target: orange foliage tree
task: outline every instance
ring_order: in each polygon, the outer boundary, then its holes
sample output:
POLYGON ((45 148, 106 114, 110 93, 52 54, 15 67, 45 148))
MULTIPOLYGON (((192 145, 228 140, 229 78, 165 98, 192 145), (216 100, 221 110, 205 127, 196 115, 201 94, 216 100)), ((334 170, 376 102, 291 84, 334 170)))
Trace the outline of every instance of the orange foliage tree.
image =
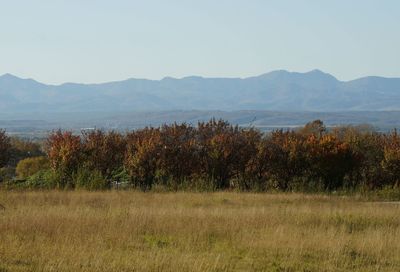
MULTIPOLYGON (((201 184, 218 189, 237 188, 243 190, 266 190, 273 188, 286 191, 303 189, 326 190, 330 191, 334 190, 360 187, 377 188, 387 185, 396 186, 400 172, 400 138, 396 132, 389 134, 380 134, 350 127, 328 130, 320 120, 314 121, 297 130, 278 130, 268 133, 262 133, 257 129, 234 126, 225 121, 213 119, 207 122, 199 122, 196 127, 186 124, 164 125, 158 128, 146 128, 130 132, 125 135, 115 132, 90 131, 80 136, 67 132, 57 131, 52 133, 47 140, 47 153, 52 169, 59 173, 62 186, 73 185, 73 176, 80 168, 100 174, 109 182, 116 170, 122 171, 125 180, 130 180, 132 184, 146 190, 157 184, 176 189, 186 185, 201 184)), ((105 180, 95 174, 92 182, 105 180)))
POLYGON ((51 168, 59 174, 59 179, 57 182, 59 187, 73 187, 72 177, 82 163, 83 151, 81 139, 79 135, 74 135, 69 131, 62 132, 61 130, 57 130, 59 131, 52 132, 47 139, 46 144, 46 150, 49 160, 51 168))
POLYGON ((131 177, 134 184, 144 189, 150 189, 156 178, 160 155, 162 147, 160 140, 160 130, 153 128, 145 128, 138 131, 134 131, 128 134, 126 138, 127 144, 124 165, 131 177))

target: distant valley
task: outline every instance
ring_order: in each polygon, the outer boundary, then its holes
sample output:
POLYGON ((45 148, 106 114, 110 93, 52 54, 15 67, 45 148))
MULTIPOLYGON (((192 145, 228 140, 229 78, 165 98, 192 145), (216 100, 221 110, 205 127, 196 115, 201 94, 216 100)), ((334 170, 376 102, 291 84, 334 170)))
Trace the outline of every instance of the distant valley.
POLYGON ((163 124, 180 123, 184 122, 189 124, 196 125, 200 121, 206 121, 212 118, 223 119, 243 127, 255 127, 263 131, 269 131, 280 128, 287 129, 295 128, 315 119, 321 119, 329 127, 344 125, 362 125, 367 124, 376 131, 389 131, 395 128, 400 129, 400 111, 358 111, 336 112, 294 112, 260 111, 248 110, 244 111, 166 111, 144 112, 95 112, 53 113, 11 114, 1 115, 0 122, 0 128, 6 129, 8 133, 31 138, 42 138, 46 136, 49 131, 61 128, 71 130, 78 133, 82 130, 96 128, 106 130, 111 130, 124 131, 141 128, 148 126, 156 127, 163 124))

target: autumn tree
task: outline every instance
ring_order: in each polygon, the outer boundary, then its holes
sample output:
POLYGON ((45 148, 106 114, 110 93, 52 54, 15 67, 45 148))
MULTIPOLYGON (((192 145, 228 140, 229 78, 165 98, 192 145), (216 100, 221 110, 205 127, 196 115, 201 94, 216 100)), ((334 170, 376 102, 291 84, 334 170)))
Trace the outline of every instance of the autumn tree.
POLYGON ((244 173, 249 159, 249 153, 255 152, 255 143, 250 143, 246 137, 246 132, 237 126, 232 126, 227 122, 213 119, 206 123, 200 122, 198 125, 198 130, 197 139, 199 143, 200 165, 202 174, 208 179, 214 181, 216 189, 224 189, 230 187, 230 181, 233 177, 237 177, 239 173, 244 173))
POLYGON ((196 130, 191 126, 184 124, 165 125, 160 128, 160 143, 161 149, 160 149, 158 166, 160 177, 165 177, 168 181, 172 181, 177 184, 182 183, 185 179, 189 179, 192 175, 197 173, 199 156, 198 144, 196 141, 196 130))
POLYGON ((381 164, 384 157, 384 138, 382 134, 377 132, 370 126, 362 125, 364 126, 348 126, 335 128, 332 134, 342 141, 347 143, 357 158, 355 166, 349 175, 347 183, 353 188, 358 186, 372 189, 381 186, 385 179, 385 174, 381 164))
POLYGON ((326 127, 322 121, 318 119, 308 123, 303 127, 299 129, 299 133, 306 136, 313 135, 317 136, 318 137, 322 137, 322 136, 326 131, 326 127))
POLYGON ((10 159, 11 151, 11 147, 10 138, 9 138, 4 130, 0 130, 0 168, 6 166, 10 159))
POLYGON ((262 185, 258 183, 260 181, 255 179, 253 174, 254 164, 257 164, 256 160, 260 158, 257 156, 260 147, 260 143, 262 139, 262 134, 260 131, 253 128, 249 128, 245 129, 241 129, 239 134, 236 135, 236 142, 235 147, 237 150, 237 156, 232 165, 234 181, 238 184, 235 186, 245 190, 256 189, 261 189, 262 185))
POLYGON ((287 174, 288 164, 288 153, 284 150, 282 145, 276 141, 276 132, 273 132, 272 135, 266 135, 257 142, 256 151, 252 154, 247 167, 247 179, 252 180, 259 189, 264 190, 274 185, 271 182, 281 180, 280 184, 284 184, 288 179, 287 174))
POLYGON ((52 132, 47 139, 46 144, 46 150, 49 160, 51 168, 60 175, 58 183, 59 187, 63 188, 66 187, 72 187, 74 186, 72 178, 73 174, 76 173, 82 163, 83 154, 83 150, 80 136, 74 134, 70 131, 65 131, 57 130, 59 131, 52 132))
POLYGON ((157 175, 158 165, 162 147, 160 139, 160 130, 153 128, 146 128, 129 133, 126 138, 127 139, 126 154, 124 162, 125 167, 131 176, 134 183, 144 189, 150 189, 155 181, 157 175))
POLYGON ((353 152, 348 144, 340 141, 333 135, 325 135, 319 138, 313 134, 307 137, 307 153, 309 161, 310 169, 309 173, 311 178, 317 180, 322 180, 324 187, 328 190, 332 190, 340 188, 343 186, 343 181, 346 174, 350 173, 357 163, 357 158, 355 153, 353 152))
POLYGON ((108 132, 104 132, 100 130, 93 130, 95 131, 83 132, 83 142, 82 146, 84 154, 85 166, 90 170, 94 171, 94 170, 98 171, 105 177, 109 179, 112 176, 113 172, 117 170, 123 166, 124 159, 126 147, 126 143, 125 138, 121 134, 114 131, 108 132))
POLYGON ((396 131, 384 136, 383 157, 381 164, 383 169, 387 177, 387 183, 390 185, 399 185, 400 179, 400 137, 396 131))
POLYGON ((272 138, 275 143, 281 146, 282 150, 282 154, 279 154, 279 159, 282 155, 287 161, 280 161, 281 165, 273 169, 276 179, 277 187, 282 190, 288 190, 293 180, 307 178, 306 174, 310 167, 310 162, 307 156, 307 144, 306 142, 307 136, 301 134, 294 131, 289 131, 283 132, 282 130, 278 130, 273 133, 272 138))

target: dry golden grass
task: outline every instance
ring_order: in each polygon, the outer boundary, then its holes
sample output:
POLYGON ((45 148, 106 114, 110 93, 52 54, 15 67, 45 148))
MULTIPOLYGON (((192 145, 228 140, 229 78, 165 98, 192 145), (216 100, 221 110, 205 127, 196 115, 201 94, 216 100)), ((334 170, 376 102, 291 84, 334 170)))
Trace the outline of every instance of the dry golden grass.
POLYGON ((400 204, 363 202, 357 199, 295 194, 198 193, 87 192, 12 192, 0 191, 0 203, 5 206, 5 210, 0 210, 0 271, 400 271, 400 204))

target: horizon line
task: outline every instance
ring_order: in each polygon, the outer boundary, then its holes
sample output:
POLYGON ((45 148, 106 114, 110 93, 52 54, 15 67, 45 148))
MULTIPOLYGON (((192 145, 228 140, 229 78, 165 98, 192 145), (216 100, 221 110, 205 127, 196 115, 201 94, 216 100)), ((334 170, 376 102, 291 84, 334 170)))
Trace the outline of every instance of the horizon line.
POLYGON ((400 77, 392 77, 372 75, 359 77, 349 80, 340 80, 332 74, 316 68, 305 72, 294 71, 283 69, 272 70, 268 72, 257 75, 252 76, 240 77, 233 77, 225 76, 217 77, 209 76, 191 75, 180 77, 165 76, 159 79, 140 78, 130 77, 129 78, 97 82, 88 82, 88 83, 68 81, 62 83, 54 84, 50 83, 46 83, 37 80, 31 77, 21 77, 11 73, 5 73, 0 76, 0 78, 9 77, 15 78, 21 80, 30 80, 42 84, 49 86, 60 86, 68 84, 91 85, 98 85, 117 82, 121 82, 131 80, 161 81, 170 79, 173 80, 181 80, 190 78, 213 79, 236 79, 243 80, 265 76, 274 73, 281 72, 291 74, 300 74, 304 75, 314 73, 318 73, 326 75, 332 77, 339 82, 349 82, 365 78, 372 78, 370 77, 389 79, 400 79, 400 77))

